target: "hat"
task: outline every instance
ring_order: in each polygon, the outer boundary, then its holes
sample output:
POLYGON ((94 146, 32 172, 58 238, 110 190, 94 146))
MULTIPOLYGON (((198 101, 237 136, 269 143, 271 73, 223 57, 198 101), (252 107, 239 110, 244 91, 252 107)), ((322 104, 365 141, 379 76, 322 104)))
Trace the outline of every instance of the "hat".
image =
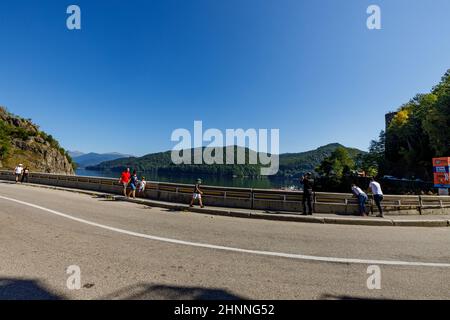
POLYGON ((202 180, 199 178, 197 178, 197 183, 202 183, 202 180))
POLYGON ((19 166, 23 166, 23 164, 19 164, 19 166))

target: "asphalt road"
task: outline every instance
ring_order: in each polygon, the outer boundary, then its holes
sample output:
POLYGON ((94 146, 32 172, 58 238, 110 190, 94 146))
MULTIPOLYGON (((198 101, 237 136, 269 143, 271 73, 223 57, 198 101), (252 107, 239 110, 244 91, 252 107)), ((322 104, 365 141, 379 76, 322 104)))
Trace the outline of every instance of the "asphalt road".
POLYGON ((68 192, 0 182, 0 299, 257 299, 347 299, 351 298, 406 299, 450 299, 450 228, 407 228, 309 224, 224 217, 175 211, 68 192), (79 266, 81 273, 81 290, 68 289, 66 268, 74 265, 79 266), (368 289, 368 265, 377 265, 381 272, 381 289, 368 289))

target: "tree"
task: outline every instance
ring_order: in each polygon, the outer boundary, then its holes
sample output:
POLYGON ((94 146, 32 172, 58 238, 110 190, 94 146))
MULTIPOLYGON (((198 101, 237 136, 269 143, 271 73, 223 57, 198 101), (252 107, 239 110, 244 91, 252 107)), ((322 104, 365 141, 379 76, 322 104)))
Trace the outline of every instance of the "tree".
POLYGON ((341 178, 345 175, 350 173, 355 167, 355 162, 350 155, 347 149, 342 147, 338 147, 335 151, 333 151, 331 155, 323 160, 319 167, 315 170, 320 174, 327 177, 333 177, 337 179, 341 178))
POLYGON ((365 171, 368 176, 376 176, 384 173, 385 165, 385 132, 381 131, 379 135, 379 140, 373 140, 370 142, 369 151, 367 154, 362 154, 359 160, 361 169, 365 171))
MULTIPOLYGON (((431 180, 432 174, 430 169, 431 163, 431 158, 450 155, 450 132, 448 129, 450 126, 450 69, 444 76, 439 84, 433 88, 431 92, 427 94, 418 94, 407 103, 400 107, 387 129, 385 140, 385 157, 383 165, 383 171, 392 175, 403 177, 415 178, 420 177, 427 180, 431 180)), ((372 155, 370 151, 366 165, 370 165, 372 155)))
POLYGON ((429 112, 425 115, 424 122, 424 129, 428 136, 433 150, 436 156, 446 156, 450 155, 450 76, 450 70, 448 70, 438 85, 434 87, 432 93, 435 98, 434 102, 430 108, 429 112))

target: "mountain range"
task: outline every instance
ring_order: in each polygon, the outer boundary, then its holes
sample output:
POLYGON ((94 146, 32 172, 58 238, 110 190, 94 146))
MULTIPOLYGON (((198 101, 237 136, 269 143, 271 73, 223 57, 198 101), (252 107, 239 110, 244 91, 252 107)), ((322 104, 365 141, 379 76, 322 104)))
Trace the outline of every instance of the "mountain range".
POLYGON ((72 159, 76 164, 78 168, 84 168, 88 166, 94 166, 106 161, 117 160, 115 159, 132 157, 132 155, 122 154, 117 152, 105 153, 101 154, 92 152, 88 153, 84 153, 79 151, 69 151, 68 153, 72 158, 72 159))
MULTIPOLYGON (((85 166, 89 170, 120 172, 127 167, 140 171, 157 171, 158 173, 173 174, 206 174, 228 176, 248 176, 255 177, 260 175, 261 164, 236 164, 232 165, 218 164, 209 165, 205 164, 198 165, 194 164, 190 165, 183 164, 177 165, 173 164, 171 158, 171 150, 166 152, 154 153, 139 157, 133 157, 121 158, 102 162, 96 165, 85 166)), ((351 157, 356 159, 360 155, 366 153, 358 149, 345 147, 338 143, 332 143, 310 151, 295 153, 288 153, 280 154, 279 159, 279 169, 277 176, 295 177, 309 171, 313 172, 316 167, 338 147, 342 147, 346 149, 351 157)), ((254 151, 244 148, 234 146, 236 155, 237 149, 244 149, 247 160, 254 151)), ((190 152, 192 156, 195 149, 183 150, 183 152, 190 152)), ((223 159, 226 159, 225 154, 227 148, 221 148, 224 155, 223 159)))

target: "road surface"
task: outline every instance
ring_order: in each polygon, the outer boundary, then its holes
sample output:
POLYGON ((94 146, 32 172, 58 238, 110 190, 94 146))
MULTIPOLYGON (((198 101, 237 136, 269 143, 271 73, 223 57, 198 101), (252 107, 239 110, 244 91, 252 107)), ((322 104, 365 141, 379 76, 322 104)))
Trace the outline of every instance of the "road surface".
POLYGON ((0 299, 331 299, 450 299, 450 228, 418 228, 380 227, 310 224, 225 217, 174 211, 69 192, 0 182, 0 299), (75 290, 66 282, 71 275, 66 273, 68 266, 78 266, 81 272, 81 289, 75 290), (370 265, 379 266, 381 289, 369 289, 366 282, 371 275, 367 273, 370 265))

